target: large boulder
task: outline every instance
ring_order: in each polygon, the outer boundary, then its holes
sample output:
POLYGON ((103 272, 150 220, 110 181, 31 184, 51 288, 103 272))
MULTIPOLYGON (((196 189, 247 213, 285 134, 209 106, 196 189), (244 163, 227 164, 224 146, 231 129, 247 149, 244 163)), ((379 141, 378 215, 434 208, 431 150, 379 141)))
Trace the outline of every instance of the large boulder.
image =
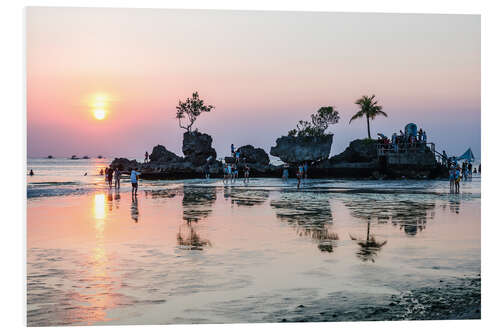
POLYGON ((278 157, 284 162, 289 163, 299 163, 307 161, 312 162, 324 160, 329 157, 333 138, 333 134, 327 134, 329 135, 317 136, 301 136, 297 137, 289 136, 284 136, 276 140, 276 146, 271 148, 270 155, 278 157))
POLYGON ((153 162, 171 162, 180 161, 182 158, 178 156, 174 153, 167 150, 164 146, 160 145, 158 145, 153 148, 151 155, 150 153, 150 161, 153 162))
POLYGON ((142 165, 134 159, 135 160, 130 160, 126 158, 116 158, 110 163, 111 168, 117 168, 122 171, 129 172, 133 169, 139 169, 142 165))
POLYGON ((215 150, 212 146, 212 137, 209 135, 195 131, 193 132, 185 132, 183 138, 183 143, 182 150, 185 156, 185 160, 191 163, 196 167, 206 164, 210 157, 212 158, 209 160, 216 160, 217 155, 215 150))
POLYGON ((377 141, 368 139, 358 139, 351 142, 344 152, 341 153, 330 158, 330 163, 343 163, 347 162, 349 163, 370 162, 377 159, 377 141))
POLYGON ((261 148, 255 148, 251 145, 246 145, 237 149, 238 152, 240 152, 240 159, 248 163, 254 164, 254 163, 258 164, 267 165, 271 162, 270 161, 268 154, 261 148))

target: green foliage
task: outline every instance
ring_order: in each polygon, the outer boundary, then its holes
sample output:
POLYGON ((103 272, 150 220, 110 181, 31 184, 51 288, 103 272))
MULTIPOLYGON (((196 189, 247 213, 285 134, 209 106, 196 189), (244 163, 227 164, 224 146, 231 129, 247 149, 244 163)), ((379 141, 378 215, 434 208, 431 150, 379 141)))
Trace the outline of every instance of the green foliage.
POLYGON ((378 105, 378 101, 375 100, 375 94, 370 97, 364 95, 354 103, 360 106, 360 110, 350 119, 349 124, 354 120, 359 118, 366 117, 367 120, 368 138, 372 139, 371 138, 369 119, 373 120, 376 116, 381 115, 387 117, 387 114, 382 110, 382 106, 378 105))
POLYGON ((178 101, 180 102, 176 108, 176 117, 179 121, 179 127, 184 129, 189 132, 191 132, 192 125, 193 125, 199 115, 203 112, 210 112, 215 107, 211 105, 205 105, 203 100, 200 99, 198 92, 194 92, 191 99, 189 96, 185 102, 178 101), (187 122, 184 126, 181 121, 183 119, 187 119, 187 122))
POLYGON ((288 132, 288 136, 296 136, 300 137, 307 136, 323 136, 329 126, 338 123, 340 117, 338 112, 333 106, 321 107, 316 113, 311 115, 311 121, 300 120, 296 126, 298 128, 293 129, 288 132))

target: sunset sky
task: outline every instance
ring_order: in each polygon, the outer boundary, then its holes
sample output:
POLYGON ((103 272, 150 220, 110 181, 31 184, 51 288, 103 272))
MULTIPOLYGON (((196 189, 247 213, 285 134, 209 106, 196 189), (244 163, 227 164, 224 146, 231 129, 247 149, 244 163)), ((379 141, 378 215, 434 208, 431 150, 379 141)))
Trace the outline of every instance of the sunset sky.
POLYGON ((207 103, 216 107, 213 112, 202 114, 194 126, 211 135, 219 157, 228 156, 231 142, 238 146, 249 144, 269 150, 277 138, 322 106, 333 105, 340 111, 341 121, 329 129, 335 134, 332 154, 341 153, 352 139, 367 137, 366 120, 355 120, 349 126, 349 119, 356 111, 355 100, 365 94, 375 94, 389 117, 376 119, 372 124, 372 135, 381 132, 389 136, 411 121, 427 130, 428 141, 435 142, 437 150, 445 149, 450 155, 463 153, 469 147, 480 158, 480 17, 476 15, 437 15, 216 11, 139 9, 35 8, 27 8, 27 148, 29 157, 84 155, 114 157, 141 157, 157 143, 181 155, 182 132, 175 117, 175 105, 196 90, 207 103))

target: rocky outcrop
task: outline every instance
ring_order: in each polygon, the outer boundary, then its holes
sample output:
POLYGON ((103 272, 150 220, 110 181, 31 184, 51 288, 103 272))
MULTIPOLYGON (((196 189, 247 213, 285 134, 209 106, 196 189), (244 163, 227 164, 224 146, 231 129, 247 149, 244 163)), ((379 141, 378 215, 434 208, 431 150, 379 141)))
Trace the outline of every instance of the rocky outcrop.
POLYGON ((167 150, 164 146, 160 145, 158 145, 153 148, 151 155, 150 153, 150 161, 153 162, 177 162, 182 160, 182 158, 178 156, 174 153, 167 150))
POLYGON ((212 146, 212 138, 210 135, 202 133, 196 131, 194 132, 186 132, 184 133, 182 150, 185 156, 184 160, 192 163, 194 167, 205 165, 210 156, 212 160, 216 160, 217 155, 215 150, 212 146))
POLYGON ((267 165, 271 162, 270 161, 268 154, 261 148, 255 148, 251 145, 246 145, 237 149, 237 152, 240 152, 240 160, 250 164, 256 164, 267 165))
POLYGON ((328 160, 333 164, 337 162, 359 163, 360 162, 369 162, 377 159, 377 140, 371 140, 367 139, 359 140, 359 139, 351 142, 344 152, 334 156, 328 160))
POLYGON ((377 150, 378 141, 365 139, 352 141, 345 151, 328 159, 315 164, 310 172, 313 177, 330 177, 335 178, 339 177, 358 178, 413 178, 420 179, 433 178, 445 176, 446 172, 437 163, 433 153, 427 146, 423 145, 410 151, 391 152, 387 152, 383 155, 379 156, 377 150))
POLYGON ((324 160, 329 157, 333 138, 333 134, 329 134, 322 136, 304 136, 300 137, 284 136, 276 140, 276 146, 271 148, 270 155, 278 157, 284 162, 294 164, 304 162, 306 161, 313 162, 324 160))
POLYGON ((137 162, 134 158, 134 160, 130 160, 126 158, 116 158, 110 163, 111 168, 117 168, 122 171, 126 172, 130 172, 131 170, 135 168, 137 169, 141 168, 141 163, 137 162))

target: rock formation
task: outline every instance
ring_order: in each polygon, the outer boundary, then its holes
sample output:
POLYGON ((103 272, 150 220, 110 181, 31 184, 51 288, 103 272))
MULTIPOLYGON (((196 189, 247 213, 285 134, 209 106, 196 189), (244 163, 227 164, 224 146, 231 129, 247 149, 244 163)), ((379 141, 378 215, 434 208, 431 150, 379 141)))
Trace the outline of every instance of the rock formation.
POLYGON ((290 136, 283 136, 276 140, 276 146, 271 148, 270 154, 279 158, 284 162, 294 164, 309 161, 309 162, 325 160, 329 157, 333 138, 333 134, 330 134, 322 136, 300 136, 296 137, 290 136))
POLYGON ((176 162, 182 160, 182 158, 178 156, 174 153, 167 150, 163 145, 158 145, 153 148, 152 152, 149 157, 151 162, 176 162))
POLYGON ((217 155, 215 150, 212 146, 212 138, 210 135, 202 133, 196 131, 194 132, 185 132, 183 138, 183 143, 182 150, 185 156, 185 160, 192 163, 195 166, 201 166, 206 164, 209 157, 211 157, 211 160, 216 160, 217 155))

